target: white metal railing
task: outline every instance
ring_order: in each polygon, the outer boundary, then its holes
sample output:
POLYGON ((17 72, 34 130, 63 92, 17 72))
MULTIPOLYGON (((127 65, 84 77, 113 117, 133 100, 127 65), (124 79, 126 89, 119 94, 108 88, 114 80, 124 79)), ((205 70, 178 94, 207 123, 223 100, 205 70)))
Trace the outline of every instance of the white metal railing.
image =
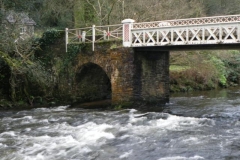
POLYGON ((132 36, 131 47, 148 46, 156 46, 177 45, 181 45, 204 44, 219 44, 240 43, 240 23, 236 22, 231 22, 233 23, 213 24, 183 26, 171 26, 159 28, 141 29, 131 29, 132 36))
POLYGON ((66 50, 68 44, 81 43, 88 42, 92 43, 92 48, 94 52, 94 43, 103 40, 109 40, 122 39, 124 47, 154 46, 173 45, 180 45, 203 44, 213 44, 236 43, 240 43, 240 15, 228 15, 226 16, 219 16, 209 17, 193 18, 185 19, 169 20, 149 22, 135 23, 135 21, 131 19, 126 19, 122 21, 122 24, 102 26, 95 26, 83 28, 71 29, 66 29, 66 50))
POLYGON ((155 46, 176 45, 180 45, 203 44, 213 44, 240 43, 240 15, 231 15, 227 16, 204 17, 198 18, 183 19, 160 21, 149 22, 137 23, 132 23, 131 34, 131 41, 129 46, 133 47, 146 46, 155 46))
POLYGON ((88 42, 92 43, 92 49, 94 52, 94 43, 104 40, 111 40, 122 39, 123 32, 122 29, 122 24, 118 24, 116 25, 98 26, 93 25, 92 27, 81 28, 71 29, 66 28, 65 32, 66 34, 66 53, 67 51, 67 45, 70 44, 76 44, 88 42))

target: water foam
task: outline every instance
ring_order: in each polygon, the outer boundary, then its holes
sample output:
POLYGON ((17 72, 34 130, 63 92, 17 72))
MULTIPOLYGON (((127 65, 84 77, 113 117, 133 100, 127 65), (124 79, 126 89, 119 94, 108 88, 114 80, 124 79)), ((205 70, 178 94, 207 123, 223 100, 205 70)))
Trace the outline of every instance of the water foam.
POLYGON ((105 139, 112 139, 116 137, 111 133, 106 132, 105 130, 113 127, 112 126, 107 124, 96 125, 98 124, 92 122, 88 122, 80 126, 79 125, 75 131, 75 134, 74 134, 77 140, 80 141, 85 144, 94 144, 98 141, 96 140, 105 139))
POLYGON ((131 150, 128 152, 126 152, 121 155, 122 156, 119 156, 120 159, 127 158, 131 155, 133 151, 131 150))
POLYGON ((203 160, 204 158, 200 156, 189 157, 185 157, 177 156, 175 157, 171 157, 161 158, 158 160, 203 160))
MULTIPOLYGON (((50 159, 57 159, 57 157, 68 157, 71 155, 76 157, 80 157, 92 151, 92 146, 96 147, 105 144, 107 140, 116 138, 112 133, 105 131, 110 128, 111 130, 112 126, 107 124, 97 124, 93 122, 90 122, 74 127, 65 122, 60 124, 54 124, 51 126, 44 126, 37 129, 38 134, 30 136, 31 135, 19 135, 19 133, 17 138, 16 136, 16 133, 12 131, 11 132, 7 132, 0 134, 0 137, 12 137, 16 137, 18 142, 23 147, 15 153, 15 157, 23 157, 22 159, 30 160, 35 159, 35 160, 50 159), (49 136, 54 132, 59 133, 54 136, 49 136), (46 134, 41 136, 42 133, 46 134), (36 136, 39 134, 40 136, 36 136)), ((30 131, 33 133, 35 131, 30 131)), ((27 130, 31 129, 24 129, 27 130)))
MULTIPOLYGON (((0 134, 0 149, 4 151, 4 155, 0 155, 0 159, 21 159, 26 160, 67 159, 72 160, 83 159, 130 159, 134 160, 139 159, 178 160, 200 160, 211 157, 218 158, 229 154, 229 148, 233 148, 232 143, 239 140, 239 124, 237 120, 233 125, 225 123, 219 122, 215 119, 206 117, 200 118, 179 116, 166 113, 158 113, 156 112, 142 113, 134 109, 114 112, 104 112, 86 111, 74 112, 78 109, 71 110, 63 106, 45 109, 34 109, 30 111, 25 111, 18 114, 14 114, 10 117, 3 117, 1 120, 3 133, 0 134)), ((238 107, 220 110, 220 112, 231 118, 230 116, 238 107)), ((234 117, 239 117, 236 113, 234 117)), ((209 115, 213 113, 218 112, 210 112, 209 115)))

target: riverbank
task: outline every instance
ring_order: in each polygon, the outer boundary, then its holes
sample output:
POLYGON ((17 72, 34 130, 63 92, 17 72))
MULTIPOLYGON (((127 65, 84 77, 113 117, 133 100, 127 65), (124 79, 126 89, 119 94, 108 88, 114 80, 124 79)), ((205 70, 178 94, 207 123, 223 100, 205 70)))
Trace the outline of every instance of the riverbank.
POLYGON ((14 102, 10 100, 2 99, 0 97, 0 110, 26 110, 36 108, 46 108, 62 105, 69 105, 70 103, 71 102, 61 101, 51 101, 47 102, 47 101, 40 103, 41 102, 33 103, 32 104, 22 101, 14 102))
POLYGON ((236 86, 240 84, 240 51, 196 51, 194 52, 175 52, 171 53, 170 62, 171 66, 170 67, 170 88, 171 92, 187 92, 195 90, 211 90, 219 88, 227 88, 231 86, 236 86))
MULTIPOLYGON (((170 92, 172 93, 197 91, 198 90, 204 91, 205 90, 215 90, 221 88, 226 88, 240 85, 240 51, 195 51, 193 52, 171 52, 170 57, 170 92)), ((46 68, 61 68, 59 73, 54 70, 52 76, 55 75, 56 81, 53 77, 53 85, 48 86, 41 82, 40 84, 30 83, 27 78, 21 78, 22 81, 19 85, 19 89, 14 91, 19 94, 17 101, 13 102, 9 99, 10 89, 9 81, 10 75, 8 74, 3 75, 1 82, 4 82, 0 88, 1 93, 0 94, 0 110, 13 109, 28 109, 40 107, 50 107, 58 105, 68 105, 75 104, 79 107, 93 107, 88 105, 88 102, 95 103, 91 101, 91 98, 83 97, 89 101, 77 101, 74 93, 69 91, 69 85, 72 80, 71 77, 74 71, 65 72, 65 69, 68 69, 72 67, 62 68, 60 64, 60 57, 56 58, 58 55, 50 49, 47 49, 51 51, 42 54, 50 56, 46 64, 53 59, 57 59, 56 63, 51 64, 46 68), (20 84, 24 84, 24 88, 20 84), (23 81, 27 79, 27 82, 23 81)), ((97 105, 111 107, 117 109, 122 108, 126 105, 111 106, 109 103, 100 103, 97 105)), ((9 69, 5 67, 4 73, 9 73, 9 69)), ((64 66, 70 66, 70 64, 64 62, 64 66)), ((91 97, 91 92, 88 93, 91 97)))

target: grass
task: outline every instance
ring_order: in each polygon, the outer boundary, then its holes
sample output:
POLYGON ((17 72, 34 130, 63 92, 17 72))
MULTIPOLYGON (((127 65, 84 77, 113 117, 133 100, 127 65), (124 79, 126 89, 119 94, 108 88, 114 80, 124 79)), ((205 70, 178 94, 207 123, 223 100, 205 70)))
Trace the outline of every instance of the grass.
POLYGON ((189 66, 175 65, 170 65, 170 71, 182 71, 186 70, 190 68, 189 66))

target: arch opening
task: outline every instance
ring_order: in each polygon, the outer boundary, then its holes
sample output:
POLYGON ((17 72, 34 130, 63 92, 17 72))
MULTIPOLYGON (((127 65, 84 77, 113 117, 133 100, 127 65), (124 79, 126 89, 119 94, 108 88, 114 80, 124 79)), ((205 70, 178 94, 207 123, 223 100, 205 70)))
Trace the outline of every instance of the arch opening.
POLYGON ((111 99, 111 92, 112 94, 111 86, 111 82, 105 71, 98 65, 93 63, 88 63, 86 64, 85 64, 79 68, 75 78, 76 86, 77 101, 80 102, 89 102, 93 101, 111 99))

